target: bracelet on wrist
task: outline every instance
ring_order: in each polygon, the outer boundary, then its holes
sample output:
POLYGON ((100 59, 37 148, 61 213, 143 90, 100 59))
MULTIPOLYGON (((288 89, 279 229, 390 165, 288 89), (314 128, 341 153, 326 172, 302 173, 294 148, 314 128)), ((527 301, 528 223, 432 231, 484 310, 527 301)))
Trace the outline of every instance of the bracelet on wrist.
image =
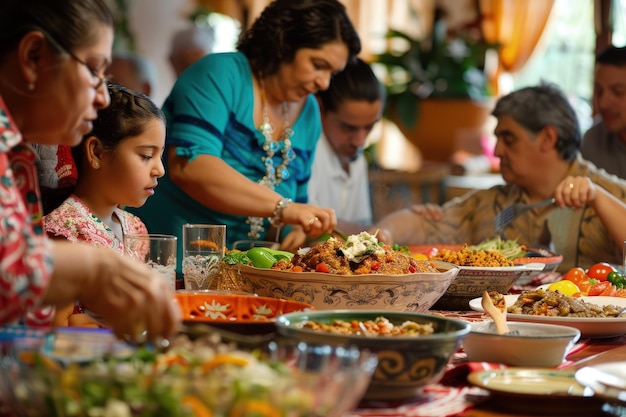
POLYGON ((272 216, 270 220, 271 226, 277 227, 281 225, 282 223, 283 212, 286 207, 293 201, 288 198, 281 198, 277 203, 273 211, 272 216))

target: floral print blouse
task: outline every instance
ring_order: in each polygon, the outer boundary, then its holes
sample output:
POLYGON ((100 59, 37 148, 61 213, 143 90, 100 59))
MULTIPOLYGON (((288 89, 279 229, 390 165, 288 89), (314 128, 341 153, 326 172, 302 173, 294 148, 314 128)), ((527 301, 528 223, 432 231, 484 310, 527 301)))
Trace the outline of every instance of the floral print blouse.
POLYGON ((43 232, 41 202, 35 164, 35 155, 30 145, 24 142, 1 96, 0 99, 0 325, 12 323, 22 318, 26 325, 46 326, 50 321, 54 310, 49 307, 34 311, 39 306, 41 297, 51 277, 52 271, 52 244, 43 232))
MULTIPOLYGON (((71 195, 57 208, 45 217, 45 230, 50 237, 60 237, 73 242, 82 241, 96 246, 107 247, 124 254, 123 238, 117 236, 100 218, 96 217, 80 198, 75 195, 71 195)), ((131 234, 144 234, 148 233, 146 226, 138 217, 117 207, 114 214, 120 222, 124 235, 131 234)))

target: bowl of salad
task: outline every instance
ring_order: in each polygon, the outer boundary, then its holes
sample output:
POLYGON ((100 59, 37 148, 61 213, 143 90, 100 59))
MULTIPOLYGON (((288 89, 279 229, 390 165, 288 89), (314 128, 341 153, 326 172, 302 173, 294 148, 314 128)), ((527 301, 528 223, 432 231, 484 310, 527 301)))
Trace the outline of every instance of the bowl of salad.
POLYGON ((68 330, 47 334, 43 337, 16 338, 2 345, 1 379, 0 390, 6 405, 17 417, 84 416, 250 416, 257 415, 281 417, 318 416, 339 417, 358 403, 377 364, 375 354, 353 347, 271 342, 265 351, 248 351, 223 343, 214 335, 192 340, 181 334, 172 341, 166 352, 128 346, 116 341, 112 334, 105 331, 68 330))
POLYGON ((364 232, 348 237, 345 241, 333 238, 291 256, 279 259, 269 260, 265 267, 248 262, 229 264, 231 272, 229 282, 237 282, 234 286, 237 290, 255 293, 261 296, 291 300, 310 304, 317 310, 343 309, 364 310, 384 309, 398 311, 425 312, 442 296, 459 272, 459 268, 449 263, 414 259, 408 250, 379 243, 375 236, 364 232))

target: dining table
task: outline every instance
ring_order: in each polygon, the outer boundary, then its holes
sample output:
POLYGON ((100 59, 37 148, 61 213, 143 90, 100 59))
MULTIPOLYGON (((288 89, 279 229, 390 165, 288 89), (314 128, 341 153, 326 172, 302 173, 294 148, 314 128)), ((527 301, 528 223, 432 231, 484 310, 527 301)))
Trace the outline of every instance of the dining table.
MULTIPOLYGON (((424 387, 421 393, 410 399, 387 402, 382 401, 362 403, 343 417, 514 417, 527 416, 546 417, 567 416, 571 417, 586 416, 626 417, 626 404, 611 403, 597 398, 584 398, 584 401, 593 400, 593 404, 583 403, 583 407, 577 403, 582 397, 573 398, 561 396, 552 397, 548 394, 542 395, 504 395, 500 392, 494 392, 474 385, 468 381, 468 376, 473 372, 495 371, 512 368, 504 364, 483 362, 468 362, 467 357, 461 347, 452 357, 443 376, 437 383, 424 387)), ((626 362, 626 333, 609 337, 595 338, 583 337, 575 343, 559 366, 541 369, 572 375, 581 368, 612 362, 626 362)), ((451 311, 435 310, 428 313, 469 322, 491 320, 487 313, 468 309, 467 311, 451 311)), ((534 280, 522 286, 513 286, 509 293, 520 293, 525 290, 534 289, 538 285, 556 281, 563 277, 557 272, 539 274, 534 280)))

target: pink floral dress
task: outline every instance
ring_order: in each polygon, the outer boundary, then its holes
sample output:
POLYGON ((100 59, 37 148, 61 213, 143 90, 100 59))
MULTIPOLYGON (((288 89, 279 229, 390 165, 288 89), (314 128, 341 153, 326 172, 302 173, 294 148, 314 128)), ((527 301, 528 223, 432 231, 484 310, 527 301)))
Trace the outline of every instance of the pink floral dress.
MULTIPOLYGON (((123 239, 116 235, 101 219, 94 215, 81 199, 75 195, 71 195, 57 208, 44 217, 44 225, 46 233, 53 238, 62 238, 72 242, 77 242, 81 241, 96 246, 110 248, 122 254, 124 253, 123 239)), ((114 213, 122 227, 123 234, 143 234, 148 233, 146 226, 138 217, 117 207, 114 213)), ((72 315, 85 313, 80 303, 75 303, 72 315)))
MULTIPOLYGON (((99 218, 93 214, 80 198, 75 195, 71 195, 61 205, 46 216, 44 223, 45 230, 50 237, 59 237, 74 242, 82 241, 96 246, 107 247, 123 254, 124 250, 123 241, 99 218)), ((131 234, 144 234, 148 233, 146 226, 138 217, 124 210, 117 208, 114 213, 121 225, 124 235, 131 234)))
POLYGON ((52 274, 52 245, 43 232, 41 202, 35 164, 35 155, 30 146, 22 141, 22 137, 14 123, 2 98, 0 96, 0 325, 12 323, 22 319, 29 326, 47 326, 52 319, 53 309, 49 307, 34 311, 39 306, 42 293, 47 286, 52 274))

